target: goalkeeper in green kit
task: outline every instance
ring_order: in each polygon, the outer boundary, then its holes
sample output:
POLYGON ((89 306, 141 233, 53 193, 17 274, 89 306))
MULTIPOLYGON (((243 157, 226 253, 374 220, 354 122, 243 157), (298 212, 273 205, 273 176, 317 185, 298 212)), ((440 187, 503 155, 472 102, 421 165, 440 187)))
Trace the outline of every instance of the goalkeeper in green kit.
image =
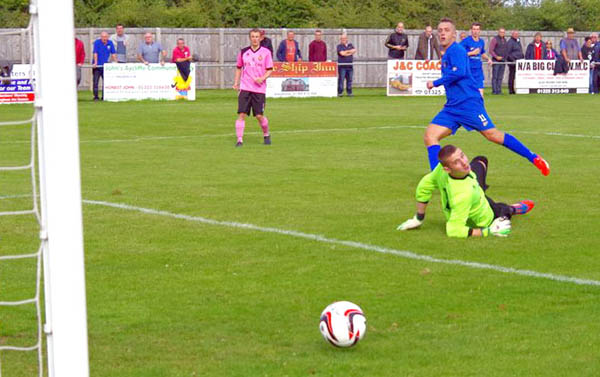
POLYGON ((535 205, 532 201, 526 200, 510 205, 503 203, 497 203, 485 195, 488 164, 487 158, 480 156, 474 158, 470 163, 462 150, 452 145, 446 145, 440 151, 438 155, 439 162, 433 171, 423 177, 418 185, 416 192, 417 212, 415 216, 398 226, 396 230, 408 230, 420 227, 424 221, 426 208, 434 190, 440 190, 443 211, 447 221, 446 232, 449 237, 465 238, 470 237, 485 237, 489 235, 507 237, 511 230, 511 216, 529 213, 535 205))

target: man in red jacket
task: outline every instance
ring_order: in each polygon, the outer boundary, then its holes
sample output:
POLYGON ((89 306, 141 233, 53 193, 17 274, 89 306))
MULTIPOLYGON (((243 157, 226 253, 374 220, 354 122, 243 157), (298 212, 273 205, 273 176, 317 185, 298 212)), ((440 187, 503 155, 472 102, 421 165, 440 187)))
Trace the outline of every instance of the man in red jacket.
POLYGON ((75 49, 76 65, 77 81, 77 85, 79 85, 81 81, 81 68, 82 66, 85 62, 85 57, 86 57, 84 45, 82 41, 76 38, 75 39, 75 49))

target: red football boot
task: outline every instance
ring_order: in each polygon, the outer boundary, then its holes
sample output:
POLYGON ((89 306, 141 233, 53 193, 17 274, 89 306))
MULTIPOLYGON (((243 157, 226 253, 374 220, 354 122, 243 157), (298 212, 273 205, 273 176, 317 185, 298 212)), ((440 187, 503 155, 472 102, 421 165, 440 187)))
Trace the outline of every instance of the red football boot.
POLYGON ((544 176, 548 176, 550 173, 550 166, 548 162, 538 155, 533 161, 533 163, 541 172, 544 176))

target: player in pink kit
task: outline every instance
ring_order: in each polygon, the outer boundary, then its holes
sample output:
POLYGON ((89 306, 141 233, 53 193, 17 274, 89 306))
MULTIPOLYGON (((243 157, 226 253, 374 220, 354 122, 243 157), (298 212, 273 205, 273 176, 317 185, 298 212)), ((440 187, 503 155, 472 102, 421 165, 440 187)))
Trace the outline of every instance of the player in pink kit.
POLYGON ((237 142, 236 147, 241 147, 243 144, 243 136, 245 125, 245 118, 252 111, 263 131, 264 141, 265 146, 271 144, 268 124, 268 120, 264 115, 266 84, 266 80, 272 72, 273 67, 272 54, 267 48, 260 46, 260 31, 257 29, 252 29, 249 34, 251 45, 242 49, 238 55, 237 60, 237 66, 233 88, 237 90, 240 89, 238 100, 238 118, 235 123, 237 142))

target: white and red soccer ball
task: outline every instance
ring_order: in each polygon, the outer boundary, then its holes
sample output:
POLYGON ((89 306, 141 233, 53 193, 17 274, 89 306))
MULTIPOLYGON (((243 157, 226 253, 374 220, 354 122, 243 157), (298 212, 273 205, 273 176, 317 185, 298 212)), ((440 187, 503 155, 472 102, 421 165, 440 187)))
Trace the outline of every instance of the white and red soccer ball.
POLYGON ((361 339, 365 336, 366 330, 366 318, 361 308, 356 304, 346 301, 339 301, 331 304, 325 308, 321 314, 319 328, 325 340, 337 347, 350 347, 355 345, 361 339))

